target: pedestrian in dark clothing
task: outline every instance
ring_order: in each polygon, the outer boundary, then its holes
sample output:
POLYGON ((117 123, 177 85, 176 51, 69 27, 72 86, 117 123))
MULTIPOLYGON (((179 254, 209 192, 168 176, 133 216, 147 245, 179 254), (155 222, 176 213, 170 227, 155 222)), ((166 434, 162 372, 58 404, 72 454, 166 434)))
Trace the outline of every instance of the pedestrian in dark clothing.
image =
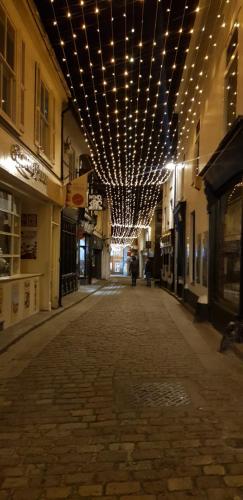
POLYGON ((139 263, 135 256, 133 256, 131 262, 130 261, 129 271, 132 277, 132 286, 136 286, 136 281, 138 277, 139 271, 139 263))
POLYGON ((150 287, 151 287, 151 283, 153 267, 152 259, 150 258, 148 258, 148 259, 145 266, 145 274, 147 282, 147 286, 150 287))

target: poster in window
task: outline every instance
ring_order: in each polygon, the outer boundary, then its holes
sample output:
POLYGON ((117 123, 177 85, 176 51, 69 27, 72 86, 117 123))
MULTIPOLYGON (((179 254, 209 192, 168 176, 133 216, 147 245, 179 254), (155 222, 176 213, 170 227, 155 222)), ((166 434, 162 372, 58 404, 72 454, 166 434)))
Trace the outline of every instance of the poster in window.
POLYGON ((13 315, 15 315, 18 313, 19 307, 19 284, 15 284, 13 285, 12 286, 11 293, 12 311, 13 315))
POLYGON ((24 260, 36 260, 37 258, 37 231, 35 230, 25 230, 21 231, 21 259, 24 260))
POLYGON ((30 305, 30 281, 26 281, 24 284, 24 307, 25 309, 29 309, 30 305))

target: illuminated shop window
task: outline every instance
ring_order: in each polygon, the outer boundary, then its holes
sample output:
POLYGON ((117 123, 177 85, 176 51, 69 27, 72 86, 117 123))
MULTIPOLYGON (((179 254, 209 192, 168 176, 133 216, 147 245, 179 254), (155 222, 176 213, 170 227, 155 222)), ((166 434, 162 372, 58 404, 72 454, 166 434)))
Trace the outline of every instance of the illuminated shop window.
POLYGON ((7 192, 0 190, 0 277, 16 274, 19 274, 20 270, 20 216, 19 203, 13 195, 7 192))
POLYGON ((2 7, 0 5, 0 108, 14 123, 16 119, 16 69, 15 52, 16 34, 13 26, 2 7))
POLYGON ((237 183, 234 187, 221 198, 220 206, 221 206, 220 212, 221 216, 220 225, 220 230, 218 246, 218 254, 217 258, 218 266, 217 293, 219 301, 227 304, 229 309, 235 312, 239 312, 240 296, 240 283, 241 261, 241 245, 242 223, 242 204, 243 184, 242 181, 237 183))
POLYGON ((226 128, 230 129, 236 117, 237 109, 237 90, 238 68, 238 27, 236 27, 232 35, 227 49, 226 60, 225 92, 226 118, 226 128))

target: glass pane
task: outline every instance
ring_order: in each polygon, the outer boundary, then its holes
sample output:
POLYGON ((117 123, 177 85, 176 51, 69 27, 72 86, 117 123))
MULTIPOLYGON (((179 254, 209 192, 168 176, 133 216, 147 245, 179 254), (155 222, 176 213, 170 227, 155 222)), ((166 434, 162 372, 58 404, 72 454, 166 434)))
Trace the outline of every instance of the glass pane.
POLYGON ((6 212, 4 212, 0 211, 0 231, 2 231, 6 232, 11 233, 11 215, 6 212))
POLYGON ((6 276, 10 275, 11 269, 11 259, 9 258, 4 258, 1 253, 1 249, 0 251, 0 276, 6 276))
POLYGON ((7 24, 7 50, 6 59, 11 68, 13 69, 15 65, 15 31, 8 19, 7 24))
POLYGON ((14 217, 14 225, 13 230, 14 234, 19 234, 20 232, 20 218, 15 216, 14 217))
POLYGON ((13 254, 16 255, 20 255, 20 238, 18 237, 14 237, 13 240, 13 254))
POLYGON ((18 258, 13 258, 13 274, 19 274, 20 272, 20 259, 18 258))
POLYGON ((11 237, 6 235, 1 235, 0 233, 0 255, 1 253, 6 255, 11 254, 11 237))
POLYGON ((222 216, 222 225, 223 235, 221 244, 219 250, 220 255, 219 268, 218 293, 221 300, 223 299, 233 311, 238 312, 239 308, 240 292, 240 268, 241 264, 240 260, 241 256, 241 235, 242 199, 242 183, 238 183, 234 188, 232 192, 226 197, 224 213, 222 216))
POLYGON ((84 247, 80 247, 80 276, 83 277, 85 276, 85 249, 84 247))
POLYGON ((40 101, 40 106, 41 112, 44 116, 44 96, 45 92, 43 83, 41 81, 41 86, 40 101))
POLYGON ((3 56, 5 56, 5 20, 6 22, 5 14, 2 8, 0 6, 0 51, 3 56))
POLYGON ((13 98, 15 86, 14 79, 11 72, 7 67, 6 65, 3 65, 2 87, 2 108, 7 115, 11 118, 13 118, 13 98))
POLYGON ((10 211, 12 211, 12 195, 4 191, 1 191, 0 189, 0 209, 10 211))

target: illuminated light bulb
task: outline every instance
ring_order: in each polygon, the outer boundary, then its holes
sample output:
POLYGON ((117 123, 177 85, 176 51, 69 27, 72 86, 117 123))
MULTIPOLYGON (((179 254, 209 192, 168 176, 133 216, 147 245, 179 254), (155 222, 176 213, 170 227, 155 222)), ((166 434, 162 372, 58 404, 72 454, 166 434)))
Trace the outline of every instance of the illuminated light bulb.
POLYGON ((69 11, 67 14, 68 19, 69 18, 71 17, 71 13, 69 11))

